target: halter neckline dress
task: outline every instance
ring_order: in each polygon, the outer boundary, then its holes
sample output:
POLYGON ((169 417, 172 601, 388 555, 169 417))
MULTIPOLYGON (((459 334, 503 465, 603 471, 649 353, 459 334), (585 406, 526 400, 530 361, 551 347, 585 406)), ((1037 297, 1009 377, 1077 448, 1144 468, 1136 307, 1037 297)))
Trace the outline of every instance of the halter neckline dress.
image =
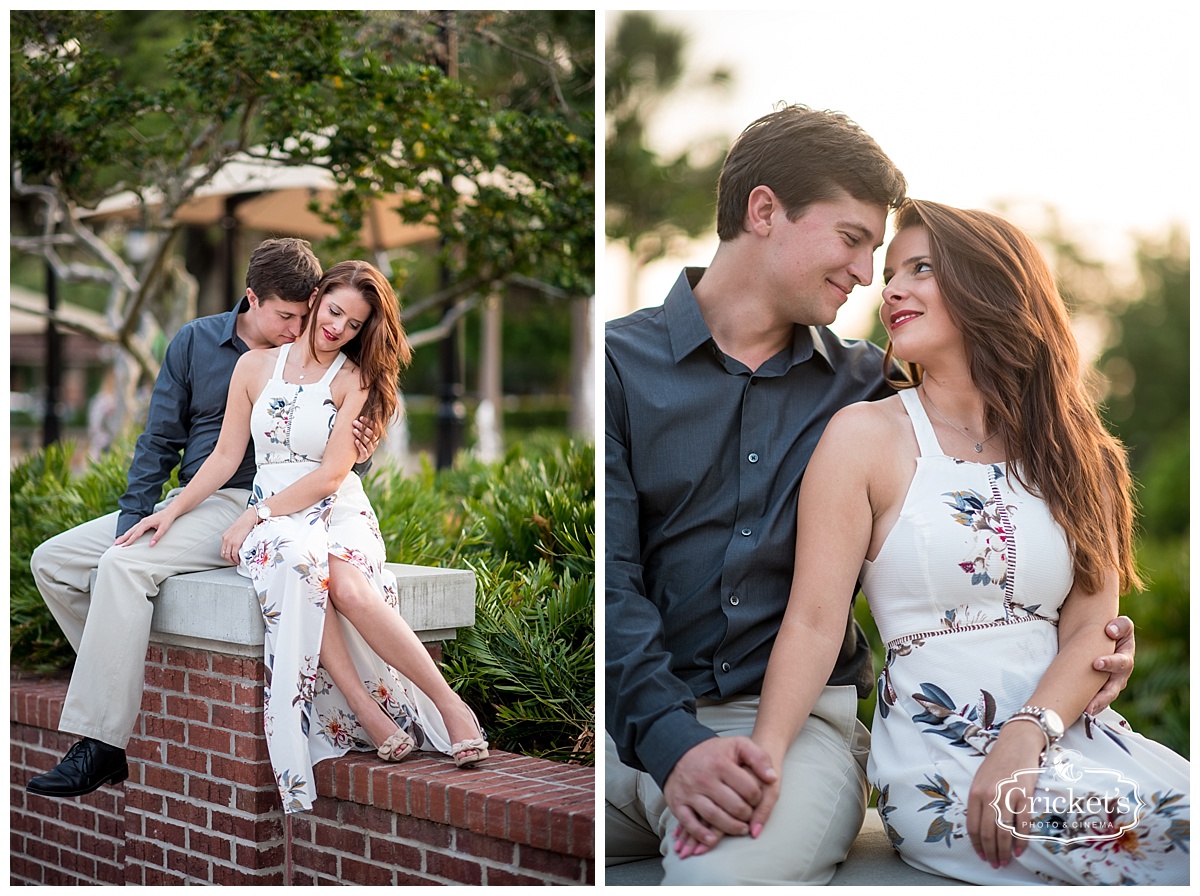
MULTIPOLYGON (((336 493, 299 512, 273 517, 255 526, 241 547, 238 571, 252 579, 265 623, 265 666, 264 725, 271 761, 285 812, 308 811, 316 795, 313 765, 352 750, 376 749, 319 661, 329 583, 329 557, 342 559, 360 571, 392 609, 399 613, 395 577, 385 566, 385 549, 378 522, 358 476, 351 471, 336 493)), ((329 386, 347 358, 341 352, 319 381, 295 384, 283 379, 290 345, 281 346, 273 375, 252 407, 251 426, 257 462, 251 505, 271 497, 319 467, 338 412, 329 386)), ((448 752, 450 744, 446 728, 432 700, 376 655, 344 617, 341 627, 363 686, 396 723, 415 738, 418 749, 448 752)))
POLYGON ((945 455, 915 389, 900 391, 921 452, 899 517, 874 561, 864 561, 859 579, 886 648, 886 664, 879 678, 867 777, 879 792, 878 809, 890 841, 907 863, 923 871, 979 884, 1047 884, 1186 883, 1188 872, 1190 800, 1189 763, 1163 746, 1133 732, 1113 709, 1077 720, 1049 753, 1036 783, 1035 818, 1039 834, 1009 866, 995 870, 975 854, 966 831, 966 800, 972 779, 1004 720, 1026 704, 1058 650, 1057 622, 1074 577, 1066 536, 1043 501, 1016 481, 1006 463, 973 463, 945 455))

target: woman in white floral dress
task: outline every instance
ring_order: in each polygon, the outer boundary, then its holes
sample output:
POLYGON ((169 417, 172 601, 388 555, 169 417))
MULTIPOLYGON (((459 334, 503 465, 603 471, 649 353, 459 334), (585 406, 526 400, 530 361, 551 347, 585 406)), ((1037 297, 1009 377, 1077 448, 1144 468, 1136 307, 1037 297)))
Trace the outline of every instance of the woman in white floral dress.
MULTIPOLYGON (((1132 504, 1124 450, 1104 429, 1082 385, 1079 352, 1050 270, 1030 239, 996 215, 909 200, 896 213, 896 234, 887 251, 881 316, 890 338, 889 354, 906 362, 909 379, 893 398, 850 406, 832 418, 808 466, 799 497, 796 569, 789 605, 770 659, 753 737, 778 762, 807 717, 841 645, 849 601, 859 580, 888 651, 879 684, 868 771, 890 842, 910 865, 928 872, 979 884, 1183 884, 1189 879, 1190 764, 1175 753, 1131 731, 1116 711, 1088 712, 1106 677, 1092 663, 1112 650, 1104 625, 1117 615, 1118 592, 1138 585, 1131 548, 1132 504)), ((779 789, 769 787, 753 822, 767 819, 779 789)))
POLYGON ((399 615, 395 579, 386 568, 384 545, 373 510, 352 467, 357 455, 351 424, 360 416, 379 432, 395 412, 398 373, 410 356, 392 289, 380 272, 366 262, 350 261, 333 266, 318 283, 304 331, 295 344, 244 354, 234 371, 226 414, 216 449, 176 501, 131 529, 130 539, 156 528, 155 541, 173 521, 222 484, 239 461, 252 436, 258 464, 250 507, 222 538, 225 555, 253 580, 264 618, 266 680, 264 732, 285 811, 307 811, 315 796, 313 765, 353 749, 376 749, 382 759, 401 760, 415 748, 452 754, 457 766, 474 765, 488 758, 488 746, 470 709, 448 686, 422 644, 399 615))

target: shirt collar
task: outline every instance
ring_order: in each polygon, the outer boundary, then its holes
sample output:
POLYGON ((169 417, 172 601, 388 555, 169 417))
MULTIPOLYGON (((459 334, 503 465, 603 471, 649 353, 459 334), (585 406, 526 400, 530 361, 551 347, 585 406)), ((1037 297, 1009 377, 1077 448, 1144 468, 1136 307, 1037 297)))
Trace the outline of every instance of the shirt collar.
POLYGON ((249 310, 248 296, 244 296, 233 309, 225 313, 225 319, 222 324, 222 335, 221 344, 229 344, 240 351, 248 351, 248 346, 238 337, 236 329, 238 315, 249 310))
MULTIPOLYGON (((698 267, 688 267, 683 269, 664 302, 664 309, 674 360, 677 364, 698 348, 709 343, 716 345, 704 320, 693 292, 693 286, 699 281, 706 269, 698 267)), ((822 334, 822 328, 796 325, 794 329, 787 369, 809 360, 816 354, 822 357, 831 370, 835 368, 822 334)))

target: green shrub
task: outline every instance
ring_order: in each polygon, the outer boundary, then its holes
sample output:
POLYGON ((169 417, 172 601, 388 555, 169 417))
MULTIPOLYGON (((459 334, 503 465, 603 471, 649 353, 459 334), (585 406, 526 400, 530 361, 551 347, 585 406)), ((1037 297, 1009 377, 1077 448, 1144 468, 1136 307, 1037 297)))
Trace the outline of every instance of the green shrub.
POLYGON ((75 654, 37 592, 29 566, 32 550, 51 536, 116 510, 117 500, 125 489, 134 440, 125 438, 96 461, 89 463, 81 475, 73 475, 71 465, 75 447, 72 443, 54 444, 23 459, 10 470, 10 660, 32 671, 47 671, 69 667, 75 654))
MULTIPOLYGON (((595 715, 594 446, 590 443, 542 433, 509 449, 502 460, 488 465, 464 454, 454 468, 437 472, 427 463, 411 474, 381 468, 366 476, 365 485, 379 519, 389 561, 431 566, 469 568, 477 574, 476 625, 444 646, 444 669, 451 684, 476 710, 493 744, 503 749, 564 760, 594 763, 595 715)), ((113 511, 123 490, 133 444, 123 443, 77 476, 70 472, 70 449, 55 446, 26 458, 11 473, 11 661, 19 666, 39 671, 64 668, 74 661, 72 652, 38 594, 28 567, 31 550, 53 534, 113 511)))

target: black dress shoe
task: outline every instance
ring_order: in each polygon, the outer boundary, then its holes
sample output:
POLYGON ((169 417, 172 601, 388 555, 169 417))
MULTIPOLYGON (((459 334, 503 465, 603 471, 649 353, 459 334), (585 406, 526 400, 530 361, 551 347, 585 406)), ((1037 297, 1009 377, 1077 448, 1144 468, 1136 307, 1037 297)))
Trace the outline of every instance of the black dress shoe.
POLYGON ((129 777, 125 750, 86 737, 72 746, 62 761, 51 771, 30 779, 26 788, 29 792, 47 796, 70 797, 85 795, 94 791, 106 783, 115 785, 129 777))

